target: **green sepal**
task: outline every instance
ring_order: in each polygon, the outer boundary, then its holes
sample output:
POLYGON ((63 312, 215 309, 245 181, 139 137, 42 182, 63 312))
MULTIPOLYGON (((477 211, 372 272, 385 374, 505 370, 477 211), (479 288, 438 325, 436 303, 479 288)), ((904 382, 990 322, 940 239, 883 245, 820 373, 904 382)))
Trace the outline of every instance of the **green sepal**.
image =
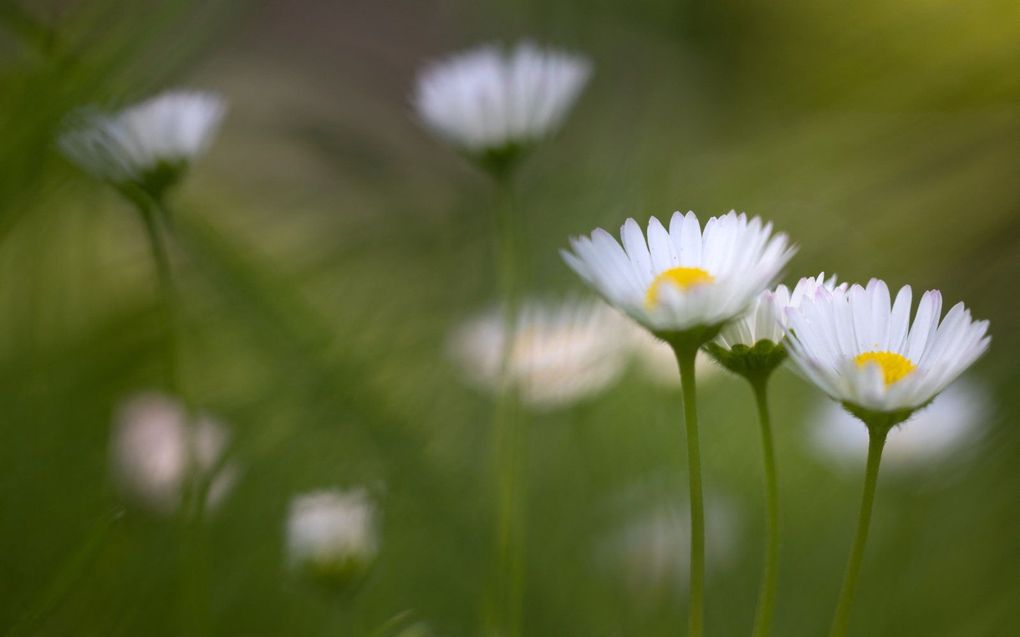
POLYGON ((917 411, 931 404, 931 399, 921 405, 887 412, 883 412, 867 409, 849 402, 841 402, 842 406, 850 413, 865 423, 869 430, 887 434, 889 430, 907 420, 917 411))
POLYGON ((755 343, 752 347, 742 344, 735 345, 731 349, 727 349, 715 342, 708 343, 703 347, 713 358, 730 371, 752 381, 768 377, 774 370, 786 360, 787 353, 783 342, 776 343, 768 339, 764 339, 755 343))
POLYGON ((348 556, 332 558, 308 558, 300 565, 299 572, 310 582, 327 590, 339 593, 353 593, 359 589, 367 578, 374 564, 374 559, 367 557, 348 556))
POLYGON ((159 203, 165 200, 166 193, 182 180, 188 168, 188 163, 184 161, 160 161, 157 165, 138 176, 123 182, 113 183, 114 187, 130 200, 137 205, 141 199, 147 198, 159 203))
POLYGON ((513 142, 497 148, 490 148, 478 153, 470 153, 469 157, 480 166, 498 182, 505 182, 512 176, 524 155, 530 149, 529 145, 513 142))
POLYGON ((683 331, 652 331, 655 336, 671 345, 677 354, 684 352, 695 352, 718 336, 724 324, 718 324, 709 326, 697 326, 683 331))

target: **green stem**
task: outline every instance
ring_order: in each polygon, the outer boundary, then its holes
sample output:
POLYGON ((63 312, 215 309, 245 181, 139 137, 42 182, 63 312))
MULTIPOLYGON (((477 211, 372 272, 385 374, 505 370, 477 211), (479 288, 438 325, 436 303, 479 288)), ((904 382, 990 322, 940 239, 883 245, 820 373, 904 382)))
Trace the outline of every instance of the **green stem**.
POLYGON ((869 427, 869 447, 865 477, 864 487, 855 539, 852 548, 830 635, 830 637, 843 637, 848 630, 851 610, 868 534, 879 470, 880 463, 888 428, 869 427))
POLYGON ((705 562, 704 553, 704 510, 701 475, 700 446, 697 421, 695 372, 695 360, 698 350, 697 346, 676 349, 681 378, 689 472, 690 506, 691 531, 690 536, 690 569, 688 637, 701 637, 703 633, 704 579, 705 562))
POLYGON ((510 182, 501 180, 499 191, 500 203, 496 221, 496 250, 502 299, 505 336, 501 358, 501 386, 496 408, 494 428, 497 492, 497 570, 490 610, 490 632, 507 637, 518 637, 522 630, 524 571, 525 488, 522 477, 524 471, 525 429, 519 410, 510 368, 510 359, 518 325, 520 291, 517 257, 517 227, 510 182))
POLYGON ((137 198, 136 203, 144 224, 158 280, 159 293, 168 332, 166 356, 167 383, 170 389, 184 404, 187 430, 187 463, 181 488, 179 518, 182 542, 180 583, 181 589, 182 629, 189 635, 203 635, 207 624, 207 581, 204 530, 205 502, 211 476, 203 476, 196 464, 197 450, 193 447, 198 442, 192 405, 185 392, 178 365, 179 350, 182 341, 177 292, 174 283, 166 238, 171 234, 171 216, 163 202, 149 198, 137 198))
POLYGON ((751 381, 756 401, 760 423, 762 442, 765 485, 767 535, 764 567, 761 582, 755 622, 753 632, 754 637, 767 637, 771 631, 777 583, 779 547, 778 492, 774 450, 767 396, 768 377, 764 376, 760 379, 751 381))

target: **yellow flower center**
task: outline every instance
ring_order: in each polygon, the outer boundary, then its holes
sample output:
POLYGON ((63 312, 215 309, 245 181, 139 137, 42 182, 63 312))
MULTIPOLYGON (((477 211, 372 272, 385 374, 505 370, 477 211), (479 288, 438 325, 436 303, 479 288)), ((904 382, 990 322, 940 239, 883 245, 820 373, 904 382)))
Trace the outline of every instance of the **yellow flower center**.
POLYGON ((860 368, 870 363, 876 363, 881 369, 886 387, 897 382, 914 371, 916 367, 909 359, 897 353, 885 351, 879 352, 867 352, 857 355, 853 360, 860 368))
POLYGON ((664 271, 657 275, 647 290, 645 303, 647 307, 651 308, 658 304, 660 288, 665 284, 670 284, 682 290, 687 290, 700 285, 714 282, 714 277, 703 269, 686 267, 675 267, 664 271))

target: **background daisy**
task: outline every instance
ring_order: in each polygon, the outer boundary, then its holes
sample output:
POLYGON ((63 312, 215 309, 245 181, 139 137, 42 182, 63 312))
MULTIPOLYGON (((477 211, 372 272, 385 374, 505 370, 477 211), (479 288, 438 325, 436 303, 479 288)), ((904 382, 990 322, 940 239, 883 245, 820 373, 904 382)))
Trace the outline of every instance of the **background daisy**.
POLYGON ((169 91, 112 113, 105 113, 95 108, 77 112, 69 121, 68 128, 59 139, 59 147, 68 158, 96 177, 120 186, 131 184, 141 187, 151 195, 158 197, 177 182, 190 164, 207 149, 218 129, 226 110, 225 101, 215 93, 192 91, 169 91))
POLYGON ((507 52, 492 44, 454 55, 426 67, 419 75, 413 101, 420 117, 427 126, 454 145, 474 154, 492 153, 532 144, 555 130, 563 121, 591 74, 591 63, 581 56, 552 49, 545 49, 525 41, 507 52))
MULTIPOLYGON (((883 455, 883 465, 895 470, 936 470, 945 461, 954 458, 974 447, 987 425, 991 410, 987 391, 973 381, 963 380, 950 386, 928 405, 889 432, 883 455)), ((862 423, 837 403, 826 401, 809 414, 806 424, 812 449, 822 457, 838 461, 844 468, 857 470, 867 454, 869 433, 862 423)))

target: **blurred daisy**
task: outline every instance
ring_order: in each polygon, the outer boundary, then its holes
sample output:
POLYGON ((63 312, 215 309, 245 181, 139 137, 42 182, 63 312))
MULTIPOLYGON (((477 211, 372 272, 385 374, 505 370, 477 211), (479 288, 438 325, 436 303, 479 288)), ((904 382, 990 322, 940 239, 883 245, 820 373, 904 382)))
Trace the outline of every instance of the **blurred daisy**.
POLYGON ((114 113, 83 111, 76 114, 70 127, 59 139, 58 144, 65 156, 91 174, 120 188, 136 186, 157 199, 179 181, 191 162, 206 150, 217 130, 225 112, 225 102, 213 93, 189 91, 171 91, 151 98, 114 113))
POLYGON ((598 228, 590 236, 571 238, 572 250, 561 252, 568 265, 611 304, 619 308, 657 335, 671 335, 696 329, 713 331, 745 312, 753 301, 778 275, 793 253, 785 234, 772 235, 772 223, 764 224, 758 216, 749 221, 745 214, 730 213, 708 219, 703 232, 695 214, 675 212, 668 231, 655 216, 649 220, 647 239, 634 219, 628 219, 621 229, 622 246, 605 230, 598 228))
POLYGON ((878 414, 889 415, 893 421, 901 420, 930 401, 984 353, 989 344, 988 321, 974 321, 962 302, 955 305, 939 323, 942 301, 939 291, 928 291, 922 296, 912 326, 910 322, 911 287, 903 286, 892 304, 889 290, 884 282, 873 278, 866 288, 856 284, 847 291, 819 288, 797 308, 789 308, 790 354, 803 373, 831 397, 840 402, 866 421, 878 414))
POLYGON ((286 526, 286 551, 291 566, 321 582, 344 586, 353 583, 366 573, 378 554, 378 537, 375 506, 364 489, 359 488, 346 491, 336 490, 317 491, 298 496, 292 500, 286 526))
POLYGON ((600 302, 568 300, 557 303, 528 302, 521 308, 516 328, 508 331, 503 312, 496 308, 467 322, 455 330, 450 339, 449 353, 462 369, 468 381, 494 393, 501 388, 504 350, 508 356, 506 367, 508 379, 517 390, 522 402, 538 409, 550 409, 567 406, 601 392, 619 377, 625 366, 627 325, 618 314, 600 302), (512 340, 507 349, 507 338, 512 340))
MULTIPOLYGON (((631 350, 638 367, 648 378, 658 385, 665 387, 679 387, 681 379, 678 373, 678 365, 675 353, 669 344, 653 335, 646 330, 632 324, 629 331, 632 337, 631 350)), ((721 368, 706 352, 702 351, 697 354, 696 363, 696 373, 699 384, 718 378, 721 368)))
POLYGON ((201 478, 212 480, 208 487, 206 507, 214 508, 224 499, 236 480, 237 468, 231 463, 219 469, 214 476, 209 473, 217 469, 229 438, 224 426, 207 416, 199 416, 194 423, 189 423, 186 411, 178 401, 159 393, 144 393, 128 400, 121 405, 115 417, 111 454, 111 465, 115 481, 125 496, 159 514, 168 515, 176 512, 182 502, 190 471, 197 471, 201 478))
POLYGON ((420 117, 428 127, 454 145, 486 162, 509 163, 524 148, 546 136, 560 125, 591 74, 591 63, 579 56, 524 43, 508 53, 495 46, 485 46, 455 55, 427 67, 420 73, 413 101, 420 117))
MULTIPOLYGON (((610 532, 598 547, 597 554, 598 561, 607 573, 620 581, 630 595, 647 602, 659 602, 686 591, 688 586, 690 527, 689 516, 683 507, 663 505, 629 515, 620 527, 610 532)), ((736 556, 738 532, 735 512, 727 503, 716 498, 709 498, 706 506, 708 546, 707 560, 710 569, 723 567, 736 556)))
MULTIPOLYGON (((804 298, 813 296, 817 288, 836 289, 836 276, 826 279, 822 272, 816 277, 806 277, 801 279, 792 292, 782 283, 773 290, 765 290, 753 301, 749 310, 739 318, 727 324, 716 339, 705 347, 717 361, 735 373, 745 376, 767 375, 786 359, 785 347, 780 347, 785 336, 787 321, 787 308, 798 307, 804 298)), ((846 284, 840 284, 839 288, 845 290, 846 284)))
MULTIPOLYGON (((980 386, 970 382, 960 382, 949 387, 928 405, 889 432, 883 454, 883 464, 894 467, 917 468, 945 459, 964 445, 970 443, 991 412, 988 395, 980 386)), ((859 420, 836 403, 826 401, 817 411, 811 422, 813 447, 822 453, 838 460, 864 460, 868 449, 868 432, 859 420)))

